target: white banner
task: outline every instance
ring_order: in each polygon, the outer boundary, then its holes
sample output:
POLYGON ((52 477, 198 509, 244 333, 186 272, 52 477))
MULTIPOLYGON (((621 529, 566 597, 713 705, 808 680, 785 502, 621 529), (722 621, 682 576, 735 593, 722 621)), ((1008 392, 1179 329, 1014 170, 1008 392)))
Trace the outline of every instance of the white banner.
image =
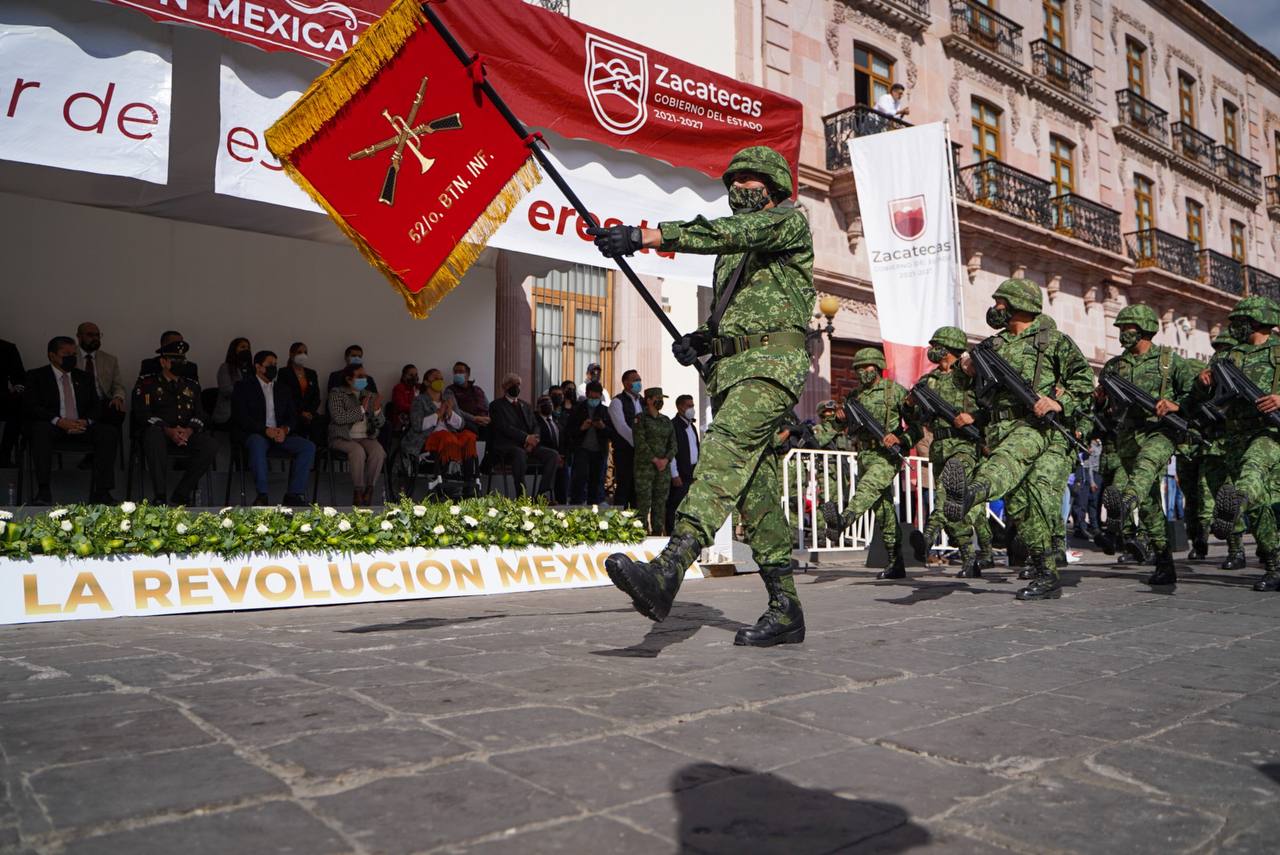
POLYGON ((216 193, 321 213, 321 209, 286 175, 276 159, 265 147, 264 133, 297 99, 311 82, 284 68, 275 69, 265 62, 249 67, 224 56, 220 68, 220 129, 216 155, 214 189, 216 193))
POLYGON ((853 138, 849 144, 871 276, 890 377, 910 387, 927 368, 924 353, 930 336, 940 326, 957 324, 957 257, 953 198, 945 128, 941 122, 853 138))
MULTIPOLYGON (((54 621, 387 601, 603 586, 611 584, 603 565, 607 556, 618 551, 647 561, 666 544, 666 538, 650 538, 638 546, 602 544, 559 548, 532 548, 516 551, 481 548, 442 550, 411 549, 374 555, 251 555, 234 561, 208 555, 72 560, 38 556, 28 561, 0 561, 0 625, 54 621)), ((701 569, 694 565, 685 578, 702 578, 701 569)))
POLYGON ((0 159, 94 173, 123 176, 159 184, 168 182, 171 81, 172 71, 170 42, 147 37, 135 28, 99 21, 70 19, 53 10, 22 4, 0 9, 0 68, 4 69, 5 96, 0 108, 0 159))

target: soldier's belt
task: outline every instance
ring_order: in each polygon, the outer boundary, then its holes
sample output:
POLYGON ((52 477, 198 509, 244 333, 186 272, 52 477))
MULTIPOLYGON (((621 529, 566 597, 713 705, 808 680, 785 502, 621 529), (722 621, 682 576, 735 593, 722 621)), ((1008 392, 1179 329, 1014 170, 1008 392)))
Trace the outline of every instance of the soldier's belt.
POLYGON ((727 357, 754 348, 772 345, 777 346, 804 347, 806 342, 806 334, 794 331, 780 331, 749 335, 718 337, 712 341, 710 353, 715 357, 727 357))
POLYGON ((935 440, 957 438, 961 438, 962 434, 959 430, 952 427, 944 427, 933 430, 933 436, 935 440))
POLYGON ((1023 420, 1028 418, 1030 414, 1022 408, 1018 407, 1008 407, 997 409, 991 412, 991 421, 1019 420, 1023 420))

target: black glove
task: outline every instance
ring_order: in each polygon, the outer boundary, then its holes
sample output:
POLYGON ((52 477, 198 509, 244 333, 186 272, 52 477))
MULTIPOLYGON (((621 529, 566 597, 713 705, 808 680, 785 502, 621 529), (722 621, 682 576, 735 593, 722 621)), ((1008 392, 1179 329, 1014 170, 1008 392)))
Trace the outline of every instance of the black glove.
POLYGON ((695 332, 683 336, 672 344, 672 352, 678 363, 686 367, 694 364, 699 357, 709 351, 710 339, 705 333, 695 332))
POLYGON ((615 258, 621 256, 630 256, 643 247, 642 231, 639 227, 619 225, 610 227, 593 227, 586 229, 587 234, 593 236, 595 245, 605 258, 615 258))

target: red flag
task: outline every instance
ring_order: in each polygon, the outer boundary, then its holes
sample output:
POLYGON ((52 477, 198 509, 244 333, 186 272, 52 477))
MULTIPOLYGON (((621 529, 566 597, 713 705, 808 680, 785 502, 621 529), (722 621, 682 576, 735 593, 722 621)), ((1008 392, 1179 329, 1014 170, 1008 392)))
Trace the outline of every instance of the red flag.
POLYGON ((470 67, 463 64, 427 20, 416 0, 396 0, 386 14, 368 29, 354 47, 317 79, 287 113, 266 132, 267 145, 289 175, 318 202, 404 297, 412 315, 424 318, 459 281, 521 197, 540 180, 528 146, 480 90, 470 67))

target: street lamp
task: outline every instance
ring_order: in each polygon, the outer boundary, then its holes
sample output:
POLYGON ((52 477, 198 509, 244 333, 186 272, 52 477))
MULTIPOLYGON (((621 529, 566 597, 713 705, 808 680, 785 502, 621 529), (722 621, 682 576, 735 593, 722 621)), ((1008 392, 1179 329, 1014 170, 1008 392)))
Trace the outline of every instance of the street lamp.
POLYGON ((818 302, 818 312, 813 316, 816 321, 825 317, 826 321, 825 327, 819 326, 810 330, 807 337, 807 343, 812 354, 815 350, 817 341, 824 333, 828 340, 832 340, 835 332, 834 319, 840 308, 840 301, 835 295, 823 294, 818 302))

